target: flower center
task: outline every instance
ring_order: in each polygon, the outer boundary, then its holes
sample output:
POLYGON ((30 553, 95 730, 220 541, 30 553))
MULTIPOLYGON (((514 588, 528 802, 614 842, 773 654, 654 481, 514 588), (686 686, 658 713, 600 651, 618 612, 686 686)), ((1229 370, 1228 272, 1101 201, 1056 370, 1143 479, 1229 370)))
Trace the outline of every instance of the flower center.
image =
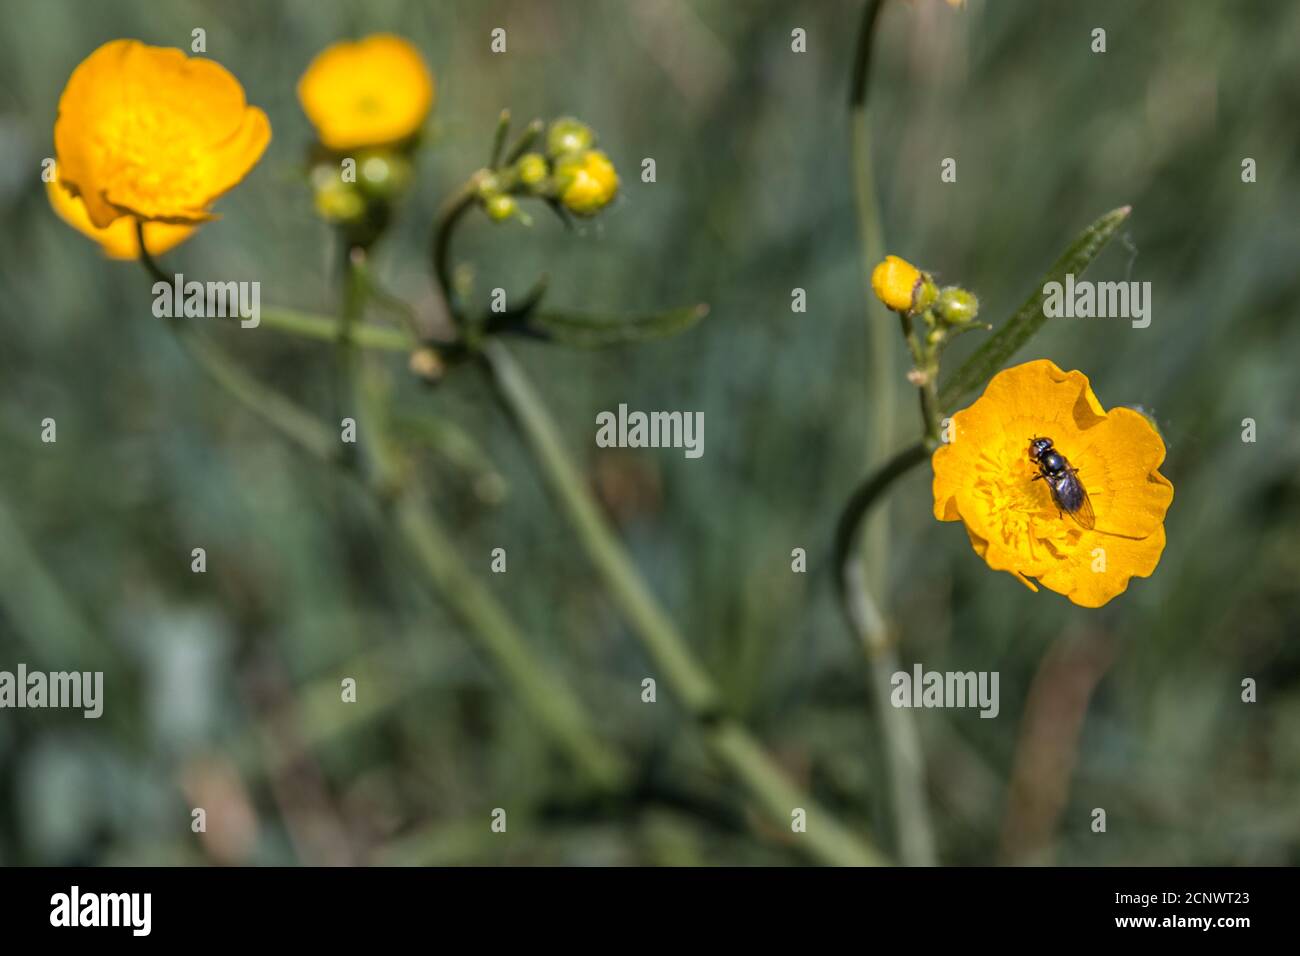
POLYGON ((1023 454, 1014 454, 1006 447, 981 451, 976 467, 973 493, 987 515, 987 527, 999 535, 1004 546, 1027 553, 1036 558, 1044 557, 1043 548, 1055 556, 1068 555, 1078 544, 1082 531, 1068 517, 1060 514, 1045 480, 1034 480, 1038 472, 1023 454))

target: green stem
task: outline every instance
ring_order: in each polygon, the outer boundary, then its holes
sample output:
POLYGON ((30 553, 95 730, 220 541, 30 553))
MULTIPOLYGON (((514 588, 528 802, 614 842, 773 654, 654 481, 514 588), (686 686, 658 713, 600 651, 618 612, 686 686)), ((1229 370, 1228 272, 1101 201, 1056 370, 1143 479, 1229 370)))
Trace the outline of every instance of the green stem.
MULTIPOLYGON (((213 381, 243 404, 257 416, 314 456, 326 461, 335 461, 339 458, 337 443, 328 428, 279 393, 254 379, 233 362, 224 350, 199 336, 191 324, 180 318, 167 319, 168 326, 178 342, 197 364, 213 381)), ((171 284, 145 246, 142 222, 136 220, 136 231, 142 265, 155 281, 171 284)))
MULTIPOLYGON (((883 259, 885 251, 875 187, 867 105, 873 36, 884 0, 868 0, 861 20, 850 88, 849 117, 851 136, 850 151, 857 223, 862 256, 869 354, 869 404, 873 418, 867 453, 867 462, 882 461, 892 446, 896 413, 894 344, 889 329, 885 310, 872 293, 869 277, 875 264, 883 259)), ((889 519, 887 509, 882 509, 867 529, 864 545, 868 552, 867 569, 873 575, 868 584, 874 591, 884 592, 889 519)))
POLYGON ((399 497, 392 515, 409 548, 438 589, 502 673, 523 706, 573 762, 592 782, 611 792, 622 787, 628 778, 628 767, 618 753, 607 746, 592 730, 593 721, 569 686, 532 653, 516 626, 485 586, 459 561, 458 547, 416 491, 407 491, 399 497))
POLYGON ((511 113, 509 109, 503 109, 499 115, 497 127, 495 132, 490 156, 489 167, 495 170, 499 166, 511 123, 511 113))
MULTIPOLYGON (((590 731, 592 724, 571 691, 534 656, 504 610, 458 558, 456 548, 443 527, 423 505, 415 491, 408 490, 397 496, 391 513, 408 546, 447 606, 499 667, 520 702, 536 716, 540 726, 591 782, 609 791, 622 786, 628 772, 620 756, 590 731)), ((216 384, 279 433, 317 458, 334 465, 343 465, 337 433, 287 398, 255 381, 229 360, 224 352, 199 338, 184 321, 173 321, 170 327, 197 362, 216 384)), ((394 502, 392 490, 397 469, 385 440, 370 443, 374 472, 366 487, 382 503, 394 502)), ((139 237, 142 263, 155 281, 167 281, 139 237)), ((371 409, 364 378, 359 389, 363 405, 371 409)), ((380 416, 362 412, 368 423, 380 416)), ((334 338, 338 337, 339 323, 333 322, 334 338)))
POLYGON ((692 655, 687 644, 649 590, 597 506, 566 450, 542 399, 504 345, 490 340, 482 349, 497 394, 522 431, 550 487, 579 536, 583 546, 621 610, 694 721, 717 759, 745 784, 755 799, 778 825, 789 826, 792 810, 803 807, 809 819, 808 830, 795 840, 813 858, 829 864, 870 865, 884 862, 877 851, 842 825, 790 781, 744 727, 722 713, 719 692, 710 677, 692 655))
POLYGON ((841 604, 853 632, 857 635, 867 660, 875 711, 882 731, 901 857, 910 865, 932 865, 934 861, 933 839, 926 809, 924 781, 924 758, 915 724, 906 711, 892 706, 889 699, 893 676, 900 668, 896 637, 866 586, 867 576, 856 540, 859 527, 887 489, 898 479, 930 456, 926 443, 920 441, 898 453, 854 491, 837 524, 834 553, 841 604))
MULTIPOLYGON (((336 318, 311 314, 282 308, 263 308, 260 314, 261 323, 278 331, 304 338, 327 342, 336 342, 339 336, 339 323, 336 318)), ((398 352, 409 352, 414 346, 412 336, 404 330, 376 325, 357 324, 350 332, 351 341, 359 348, 398 352)))
MULTIPOLYGON (((351 381, 359 434, 363 436, 371 484, 382 502, 392 502, 391 517, 408 548, 456 614, 494 662, 523 705, 588 778, 600 788, 613 791, 624 785, 629 773, 620 756, 606 746, 591 728, 595 725, 570 688, 533 653, 502 607, 456 556, 456 546, 415 485, 404 479, 404 470, 389 433, 388 402, 382 400, 376 371, 368 362, 357 362, 343 339, 342 363, 351 381)), ((353 249, 344 258, 341 327, 350 328, 361 319, 368 291, 363 254, 353 249)))
POLYGON ((925 345, 917 333, 911 316, 903 312, 898 312, 901 328, 911 356, 915 373, 921 377, 917 383, 924 436, 931 448, 936 447, 940 440, 941 418, 937 388, 939 365, 939 351, 937 347, 925 345))
POLYGON ((465 213, 471 208, 477 199, 480 181, 487 171, 482 169, 473 175, 454 193, 444 203, 439 213, 434 236, 432 257, 435 276, 446 301, 450 315, 458 326, 462 323, 464 315, 463 306, 455 289, 451 272, 451 240, 457 225, 465 213))
POLYGON ((528 150, 545 129, 545 123, 540 119, 534 119, 527 126, 516 141, 506 153, 502 165, 510 166, 522 156, 524 152, 528 150))
MULTIPOLYGON (((888 676, 881 671, 895 655, 891 636, 871 595, 887 593, 889 514, 883 507, 868 524, 860 553, 836 566, 843 576, 854 575, 854 582, 841 580, 842 594, 854 597, 857 609, 854 629, 865 649, 875 645, 877 651, 867 653, 876 712, 879 718, 893 791, 892 808, 902 862, 911 865, 930 865, 935 859, 926 803, 924 776, 910 712, 888 706, 888 676)), ((871 435, 868 461, 883 461, 892 447, 895 422, 895 348, 882 307, 874 298, 867 278, 885 253, 873 173, 868 102, 874 35, 885 0, 866 0, 860 22, 849 95, 850 146, 859 235, 863 253, 864 294, 866 298, 874 424, 871 435)), ((930 419, 923 391, 923 416, 930 419)), ((904 316, 904 333, 907 338, 911 330, 904 316)))

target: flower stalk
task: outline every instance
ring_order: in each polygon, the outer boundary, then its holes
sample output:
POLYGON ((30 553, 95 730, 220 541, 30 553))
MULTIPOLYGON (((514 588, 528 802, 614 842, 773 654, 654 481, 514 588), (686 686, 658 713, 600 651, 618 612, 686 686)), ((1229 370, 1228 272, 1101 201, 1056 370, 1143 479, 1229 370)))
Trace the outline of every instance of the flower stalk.
MULTIPOLYGON (((368 435, 366 475, 358 469, 347 468, 386 509, 386 514, 438 594, 514 690, 517 700, 537 718, 540 727, 592 785, 609 792, 624 786, 630 775, 624 759, 593 732, 594 723, 565 682, 534 655, 505 610, 460 560, 448 532, 434 516, 419 491, 400 479, 405 471, 383 433, 382 419, 373 400, 375 386, 365 365, 359 362, 355 395, 366 411, 358 411, 359 433, 368 435)), ((314 457, 336 467, 346 464, 337 434, 315 416, 245 373, 223 350, 199 337, 184 320, 172 319, 168 325, 202 370, 224 391, 277 432, 314 457)), ((349 255, 344 312, 355 312, 347 321, 354 332, 360 327, 362 282, 356 261, 349 255)), ((166 279, 147 251, 141 255, 141 262, 154 280, 166 279)), ((343 322, 335 322, 335 340, 342 339, 343 322)))
MULTIPOLYGON (((897 632, 889 628, 874 595, 887 593, 889 515, 886 507, 875 509, 859 542, 857 530, 879 492, 864 502, 846 537, 837 533, 836 550, 845 549, 836 559, 837 585, 848 622, 864 654, 891 787, 890 805, 900 858, 907 865, 929 865, 936 862, 925 792, 924 766, 910 712, 888 706, 888 686, 896 657, 897 632)), ((874 37, 885 0, 867 0, 862 11, 849 90, 850 158, 864 277, 884 255, 884 243, 873 171, 868 105, 874 37)), ((896 364, 890 331, 873 297, 868 294, 866 310, 873 423, 868 445, 868 462, 884 461, 894 445, 896 364)), ((923 415, 928 423, 935 416, 922 391, 923 415)), ((900 316, 907 339, 912 331, 906 316, 900 316)))
POLYGON ((655 599, 599 509, 573 463, 540 396, 504 344, 492 340, 482 350, 498 395, 522 432, 549 485, 614 600, 678 695, 715 757, 742 782, 771 819, 781 826, 788 826, 792 809, 802 806, 814 822, 796 841, 811 857, 821 862, 842 865, 877 865, 885 862, 876 849, 847 829, 792 783, 742 724, 722 712, 717 686, 691 653, 681 634, 655 599))

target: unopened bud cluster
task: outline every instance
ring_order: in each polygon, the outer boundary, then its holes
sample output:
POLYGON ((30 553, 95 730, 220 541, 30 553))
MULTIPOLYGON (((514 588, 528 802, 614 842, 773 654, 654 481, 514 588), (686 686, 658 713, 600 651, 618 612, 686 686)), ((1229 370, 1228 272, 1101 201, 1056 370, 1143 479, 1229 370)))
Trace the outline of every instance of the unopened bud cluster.
POLYGON ((479 179, 478 198, 487 216, 497 222, 517 218, 527 225, 530 221, 519 205, 519 198, 536 198, 556 202, 575 216, 588 217, 597 214, 611 202, 617 193, 619 176, 605 152, 595 148, 595 134, 589 126, 575 119, 566 117, 553 121, 546 130, 543 145, 544 151, 525 151, 508 165, 492 170, 485 170, 479 179))
POLYGON ((976 322, 979 306, 977 297, 967 290, 954 286, 939 288, 931 275, 899 257, 890 255, 872 269, 871 280, 873 292, 886 306, 900 315, 914 363, 909 379, 921 386, 932 385, 938 374, 940 353, 948 341, 957 334, 986 326, 976 322))
POLYGON ((377 238, 389 221, 391 208, 408 186, 412 177, 412 164, 408 146, 366 148, 349 155, 318 152, 310 171, 314 208, 322 219, 345 230, 352 246, 367 246, 377 238))

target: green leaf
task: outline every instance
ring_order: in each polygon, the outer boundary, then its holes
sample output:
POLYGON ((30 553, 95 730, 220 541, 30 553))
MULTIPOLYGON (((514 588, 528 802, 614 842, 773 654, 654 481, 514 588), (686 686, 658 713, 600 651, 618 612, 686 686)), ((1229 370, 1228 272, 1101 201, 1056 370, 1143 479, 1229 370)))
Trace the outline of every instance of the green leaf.
POLYGON ((1049 282, 1063 282, 1067 272, 1079 276, 1111 240, 1128 217, 1132 207, 1124 206, 1103 215, 1081 233, 1039 281, 1033 293, 1008 321, 1003 324, 943 385, 940 396, 940 405, 947 410, 958 399, 984 385, 1042 326, 1046 318, 1042 308, 1045 297, 1043 289, 1049 282))
POLYGON ((615 317, 600 315, 587 315, 564 312, 536 312, 529 318, 529 326, 555 342, 582 347, 597 347, 646 341, 667 337, 690 328, 708 314, 709 306, 702 304, 662 312, 628 317, 615 317))

